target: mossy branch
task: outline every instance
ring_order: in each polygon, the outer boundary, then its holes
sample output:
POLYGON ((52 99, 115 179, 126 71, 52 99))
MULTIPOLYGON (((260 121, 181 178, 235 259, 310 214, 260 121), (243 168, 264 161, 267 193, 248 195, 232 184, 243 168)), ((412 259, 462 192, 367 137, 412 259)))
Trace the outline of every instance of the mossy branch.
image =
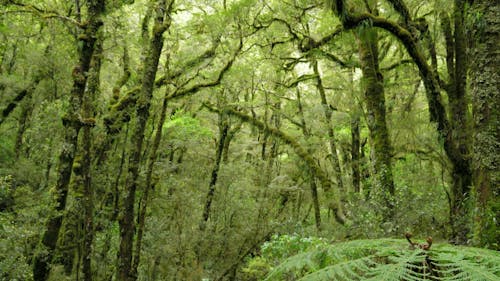
POLYGON ((219 109, 207 103, 202 104, 210 111, 215 112, 220 114, 224 113, 238 118, 244 122, 248 123, 258 128, 266 133, 274 136, 280 139, 287 144, 291 146, 297 155, 304 160, 310 169, 314 174, 320 181, 322 185, 324 190, 328 190, 332 187, 330 181, 325 173, 319 166, 309 152, 296 140, 291 136, 280 130, 276 128, 270 127, 263 122, 259 120, 240 111, 230 108, 219 109))
POLYGON ((155 81, 155 86, 160 87, 167 84, 180 76, 188 70, 197 67, 202 63, 208 59, 215 57, 216 53, 216 48, 219 46, 220 40, 216 40, 216 43, 210 48, 204 52, 199 56, 186 62, 180 69, 170 74, 161 77, 155 81))
POLYGON ((402 17, 405 22, 407 23, 411 21, 411 16, 408 8, 404 2, 403 0, 387 0, 393 7, 395 11, 399 13, 402 17))
POLYGON ((56 11, 48 10, 43 9, 33 4, 26 4, 11 0, 7 0, 9 1, 6 1, 5 5, 9 5, 16 6, 24 8, 23 10, 17 11, 16 12, 26 13, 30 13, 35 15, 43 19, 47 19, 54 18, 67 22, 81 28, 84 28, 84 24, 83 24, 72 18, 65 16, 62 15, 56 11))
POLYGON ((338 26, 333 32, 318 40, 314 40, 313 38, 309 37, 304 38, 301 43, 300 48, 301 52, 307 52, 313 49, 318 48, 328 43, 343 32, 344 30, 343 26, 338 26))
POLYGON ((355 14, 348 11, 345 5, 345 0, 335 0, 335 11, 340 18, 345 29, 352 29, 367 21, 371 23, 372 26, 384 29, 395 36, 403 45, 418 68, 426 89, 426 93, 428 101, 431 122, 437 122, 437 128, 441 138, 445 140, 448 136, 450 128, 449 120, 447 119, 446 112, 441 96, 439 79, 436 74, 428 63, 424 55, 420 50, 421 49, 415 36, 406 28, 399 24, 384 18, 367 13, 363 13, 355 14))
POLYGON ((380 69, 383 71, 390 71, 395 69, 405 64, 409 64, 413 63, 413 60, 408 59, 404 59, 387 66, 380 69))
POLYGON ((0 120, 0 126, 4 121, 17 106, 19 102, 21 102, 28 94, 28 89, 22 89, 11 102, 2 110, 2 114, 0 120))
POLYGON ((37 77, 29 86, 19 92, 18 93, 12 100, 2 111, 0 117, 0 126, 6 119, 14 110, 23 99, 32 94, 32 93, 40 82, 42 80, 41 77, 37 77))
POLYGON ((130 60, 128 52, 128 48, 126 44, 123 48, 123 54, 122 58, 123 62, 123 73, 121 77, 117 81, 114 87, 113 88, 113 96, 114 100, 119 98, 120 90, 127 82, 129 79, 131 75, 130 64, 130 60))
POLYGON ((342 67, 345 68, 359 67, 359 63, 355 62, 348 62, 344 61, 335 55, 331 53, 324 51, 318 48, 313 51, 313 53, 317 55, 325 58, 332 62, 337 64, 342 67))
POLYGON ((183 90, 175 91, 166 98, 168 100, 178 98, 189 95, 193 94, 205 88, 213 87, 219 85, 227 72, 229 71, 241 50, 242 50, 243 44, 242 40, 240 39, 238 47, 233 56, 225 65, 221 70, 215 80, 203 83, 197 84, 188 88, 183 90))

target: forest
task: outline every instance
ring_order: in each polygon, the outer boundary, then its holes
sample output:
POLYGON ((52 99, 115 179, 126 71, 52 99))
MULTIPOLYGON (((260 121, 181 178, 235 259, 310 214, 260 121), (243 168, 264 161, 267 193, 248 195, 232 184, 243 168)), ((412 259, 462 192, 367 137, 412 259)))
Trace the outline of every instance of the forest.
POLYGON ((500 149, 499 131, 500 77, 500 0, 66 0, 0 0, 0 280, 65 281, 212 280, 382 280, 500 280, 500 149))

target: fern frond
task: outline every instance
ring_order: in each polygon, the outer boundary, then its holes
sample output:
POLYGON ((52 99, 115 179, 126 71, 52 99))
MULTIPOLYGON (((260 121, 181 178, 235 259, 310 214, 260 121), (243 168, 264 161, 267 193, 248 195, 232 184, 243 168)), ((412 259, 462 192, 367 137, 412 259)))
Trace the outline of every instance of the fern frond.
POLYGON ((494 251, 469 247, 459 247, 445 244, 436 246, 428 251, 417 249, 409 249, 407 241, 396 239, 378 239, 376 240, 360 240, 341 243, 326 246, 291 257, 274 269, 265 280, 270 281, 277 280, 324 281, 331 280, 348 281, 352 280, 417 281, 425 280, 442 281, 500 281, 500 254, 494 251))
POLYGON ((375 265, 372 261, 371 256, 343 262, 334 265, 328 266, 320 270, 304 276, 298 281, 315 280, 362 280, 363 276, 363 273, 369 271, 370 267, 375 265))
POLYGON ((444 278, 440 279, 445 281, 454 280, 487 281, 500 280, 500 253, 483 249, 462 247, 454 247, 449 245, 445 245, 438 250, 432 253, 432 258, 436 267, 441 269, 439 271, 444 278))
POLYGON ((325 250, 324 249, 302 253, 291 257, 277 267, 275 269, 265 280, 283 280, 283 276, 285 273, 289 273, 305 271, 316 270, 318 269, 318 257, 321 257, 325 250))

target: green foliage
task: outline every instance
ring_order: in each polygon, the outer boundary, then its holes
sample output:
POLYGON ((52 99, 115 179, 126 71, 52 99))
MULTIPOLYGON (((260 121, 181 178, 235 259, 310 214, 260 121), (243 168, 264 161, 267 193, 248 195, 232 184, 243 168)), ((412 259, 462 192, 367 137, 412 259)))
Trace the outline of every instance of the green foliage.
POLYGON ((261 255, 248 260, 246 264, 242 269, 242 280, 262 280, 272 268, 291 256, 307 251, 316 249, 321 247, 325 247, 327 244, 326 240, 322 238, 312 237, 305 237, 295 233, 293 234, 273 235, 270 241, 265 242, 261 247, 261 255))
POLYGON ((10 209, 13 204, 12 189, 12 178, 10 175, 6 175, 8 176, 0 177, 0 211, 2 211, 10 209))
POLYGON ((0 162, 3 163, 8 163, 12 162, 15 157, 13 150, 14 145, 11 140, 5 139, 2 137, 0 140, 0 162))
POLYGON ((321 238, 311 237, 303 237, 299 235, 295 234, 287 235, 277 235, 275 234, 270 241, 264 243, 261 248, 262 252, 262 256, 270 260, 280 260, 316 247, 327 244, 325 240, 321 238))
POLYGON ((467 247, 458 247, 446 244, 434 246, 428 251, 417 249, 410 249, 406 240, 390 239, 377 239, 375 240, 359 240, 323 246, 294 256, 286 260, 272 271, 265 280, 269 281, 274 280, 383 280, 387 281, 396 280, 476 280, 487 281, 500 280, 500 255, 496 251, 467 247))
POLYGON ((47 212, 46 205, 45 207, 47 197, 33 192, 29 186, 15 186, 11 176, 0 177, 0 204, 4 204, 4 199, 8 198, 10 204, 7 209, 0 210, 0 280, 31 280, 32 271, 29 262, 39 238, 39 233, 41 233, 41 224, 42 220, 41 216, 47 212))
POLYGON ((175 114, 171 118, 164 126, 167 137, 168 140, 176 142, 182 142, 190 140, 193 141, 211 137, 212 135, 211 131, 206 127, 201 124, 200 120, 182 111, 180 111, 175 114))

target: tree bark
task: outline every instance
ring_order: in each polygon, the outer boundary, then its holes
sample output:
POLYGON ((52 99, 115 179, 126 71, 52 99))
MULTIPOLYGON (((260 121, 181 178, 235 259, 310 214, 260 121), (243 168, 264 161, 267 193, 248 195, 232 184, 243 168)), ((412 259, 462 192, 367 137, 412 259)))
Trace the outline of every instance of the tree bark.
POLYGON ((337 181, 338 188, 340 192, 339 194, 342 198, 345 192, 344 187, 341 170, 339 158, 337 152, 337 148, 333 126, 331 123, 332 114, 332 110, 329 105, 327 100, 325 91, 319 71, 318 66, 317 60, 313 60, 312 63, 314 72, 317 77, 316 80, 316 86, 320 95, 321 101, 322 106, 326 121, 327 127, 327 131, 329 139, 330 153, 331 164, 337 181))
POLYGON ((154 188, 153 177, 154 165, 156 161, 157 156, 157 152, 161 142, 163 129, 164 124, 166 119, 167 104, 167 99, 164 97, 155 135, 150 153, 149 153, 147 170, 146 173, 146 179, 144 187, 144 192, 139 204, 140 208, 138 219, 138 228, 137 235, 136 246, 133 259, 132 270, 132 276, 137 277, 137 270, 140 262, 141 254, 142 240, 145 228, 146 216, 147 209, 149 201, 149 194, 154 188))
POLYGON ((228 134, 229 126, 228 122, 224 113, 219 113, 219 140, 216 152, 215 160, 211 175, 211 180, 209 185, 209 189, 206 197, 202 219, 199 226, 200 231, 204 231, 207 223, 210 216, 210 212, 213 199, 215 192, 215 188, 217 181, 225 142, 228 134))
POLYGON ((82 132, 82 159, 81 166, 83 189, 84 225, 83 248, 82 255, 83 259, 82 264, 83 281, 92 281, 92 269, 91 264, 92 252, 92 248, 94 236, 94 191, 92 183, 92 177, 91 173, 92 167, 92 128, 95 124, 95 112, 94 103, 96 96, 99 91, 100 81, 99 77, 100 75, 103 48, 102 43, 102 35, 97 34, 97 40, 95 43, 95 49, 91 63, 85 94, 83 98, 81 114, 84 122, 82 132))
POLYGON ((19 125, 16 137, 15 148, 16 157, 18 158, 20 157, 23 145, 24 140, 23 142, 24 134, 25 133, 28 126, 28 122, 34 107, 31 100, 31 95, 30 93, 24 102, 22 106, 22 110, 21 115, 19 119, 19 125))
POLYGON ((466 96, 467 65, 466 50, 466 40, 464 24, 465 0, 455 0, 454 17, 454 25, 453 42, 447 42, 447 45, 452 45, 453 49, 447 60, 450 77, 450 82, 447 90, 449 102, 450 119, 450 128, 451 134, 448 135, 448 143, 446 152, 452 164, 452 180, 451 225, 452 230, 451 241, 456 244, 467 244, 470 231, 470 222, 469 220, 472 179, 472 175, 470 157, 471 130, 469 125, 468 102, 466 96))
POLYGON ((373 29, 362 28, 359 32, 359 52, 362 71, 365 84, 365 98, 367 114, 367 122, 370 133, 370 138, 373 146, 373 162, 375 177, 375 188, 371 194, 380 194, 384 206, 384 210, 382 210, 383 222, 387 222, 391 220, 394 215, 394 200, 395 190, 392 172, 391 158, 392 152, 388 129, 386 119, 385 96, 384 95, 383 78, 379 68, 378 55, 378 40, 377 32, 373 29))
POLYGON ((499 92, 500 86, 500 56, 498 49, 500 42, 500 1, 478 0, 473 3, 471 14, 477 16, 472 33, 474 45, 471 49, 471 60, 475 63, 471 64, 471 89, 473 101, 474 126, 475 132, 473 144, 473 170, 474 188, 476 200, 476 213, 474 219, 474 239, 476 244, 483 247, 488 247, 499 250, 500 232, 498 231, 500 222, 500 174, 498 167, 500 162, 499 141, 499 120, 500 96, 499 92))
POLYGON ((96 35, 102 24, 100 17, 104 10, 104 0, 87 0, 88 14, 88 22, 85 26, 79 39, 80 46, 78 63, 73 70, 73 85, 70 96, 70 105, 63 119, 63 124, 65 128, 65 133, 63 147, 59 157, 58 179, 55 188, 55 215, 49 217, 42 239, 42 246, 46 248, 42 250, 34 257, 33 277, 35 281, 43 281, 47 280, 50 269, 50 265, 57 242, 62 222, 62 212, 65 208, 72 168, 78 142, 78 136, 81 126, 81 120, 77 117, 80 110, 87 80, 87 74, 90 69, 90 62, 95 49, 96 35))
POLYGON ((170 22, 170 13, 173 7, 173 1, 167 6, 166 0, 160 0, 157 3, 154 27, 147 58, 146 58, 141 88, 136 105, 136 122, 132 132, 131 141, 130 154, 128 162, 128 172, 124 191, 125 195, 122 212, 119 222, 120 234, 120 243, 118 255, 118 272, 117 279, 121 281, 135 280, 132 269, 133 244, 135 228, 134 215, 135 195, 138 184, 139 174, 139 170, 146 126, 149 115, 149 111, 154 85, 155 78, 164 41, 163 34, 169 28, 170 22))
MULTIPOLYGON (((319 199, 316 181, 314 174, 311 169, 308 169, 308 178, 310 186, 312 203, 314 208, 314 214, 317 232, 319 233, 322 229, 321 222, 321 216, 319 199)), ((300 90, 297 87, 297 100, 302 131, 306 142, 310 136, 310 132, 308 129, 304 116, 300 90)), ((311 155, 312 151, 309 147, 308 151, 311 155)), ((316 67, 315 71, 318 69, 316 67)))
POLYGON ((351 154, 352 176, 352 180, 353 188, 355 193, 359 193, 360 191, 361 174, 360 171, 360 129, 359 127, 360 119, 358 115, 356 115, 351 117, 351 154))
POLYGON ((30 100, 32 92, 35 91, 36 87, 37 87, 41 80, 41 77, 36 77, 35 81, 33 81, 31 85, 24 89, 20 91, 8 105, 2 110, 2 114, 0 116, 0 125, 4 122, 19 104, 20 103, 26 98, 30 100))

